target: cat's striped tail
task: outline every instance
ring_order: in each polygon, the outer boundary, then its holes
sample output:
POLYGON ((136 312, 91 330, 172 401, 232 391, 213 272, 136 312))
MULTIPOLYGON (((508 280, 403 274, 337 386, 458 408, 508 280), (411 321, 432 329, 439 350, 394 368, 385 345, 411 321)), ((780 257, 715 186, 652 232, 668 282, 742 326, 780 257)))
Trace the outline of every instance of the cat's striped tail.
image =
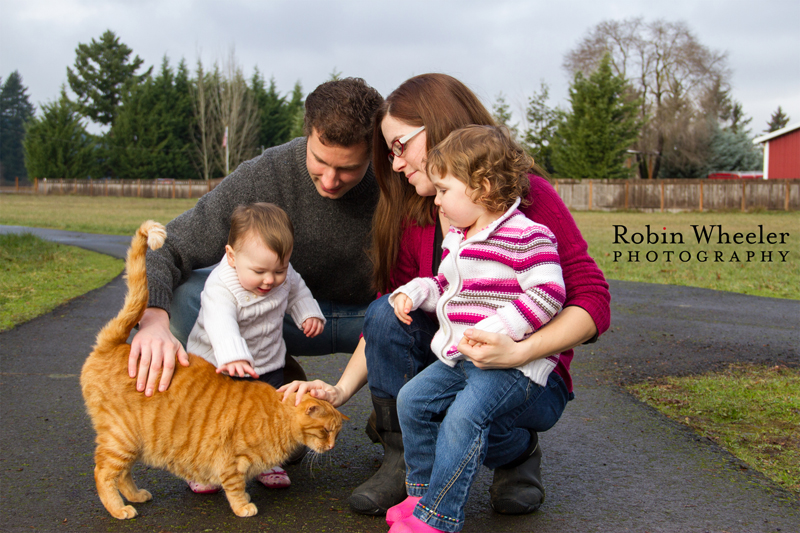
POLYGON ((141 318, 146 308, 149 296, 146 273, 146 254, 148 246, 154 250, 159 248, 164 244, 166 237, 166 231, 163 225, 150 220, 141 225, 135 234, 127 254, 126 265, 126 275, 128 290, 123 307, 115 318, 110 321, 98 334, 95 349, 103 353, 111 353, 115 347, 126 343, 131 331, 141 318))

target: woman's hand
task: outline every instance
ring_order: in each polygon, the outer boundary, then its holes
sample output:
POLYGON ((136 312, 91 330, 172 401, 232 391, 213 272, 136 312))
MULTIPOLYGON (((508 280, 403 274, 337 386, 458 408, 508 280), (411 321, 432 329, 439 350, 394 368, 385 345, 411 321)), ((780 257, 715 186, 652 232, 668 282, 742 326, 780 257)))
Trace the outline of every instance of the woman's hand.
POLYGON ((517 367, 529 362, 531 346, 516 342, 506 334, 492 333, 477 329, 469 328, 465 332, 458 346, 458 350, 469 358, 480 369, 504 369, 517 367), (520 348, 527 348, 527 351, 520 348))
POLYGON ((328 384, 320 380, 313 381, 294 381, 279 388, 278 392, 283 394, 282 400, 285 402, 290 394, 296 393, 295 405, 299 405, 305 393, 309 393, 313 397, 317 399, 327 401, 337 408, 344 403, 343 394, 339 388, 328 384))
POLYGON ((597 328, 588 312, 578 306, 567 306, 548 323, 524 340, 516 342, 507 335, 488 332, 470 328, 466 331, 458 346, 459 351, 467 356, 477 367, 485 369, 498 369, 518 367, 550 355, 560 354, 589 340, 597 333, 597 328))
POLYGON ((246 374, 257 380, 259 376, 254 370, 248 361, 244 360, 240 360, 222 365, 217 368, 216 373, 222 373, 230 376, 243 378, 246 374))

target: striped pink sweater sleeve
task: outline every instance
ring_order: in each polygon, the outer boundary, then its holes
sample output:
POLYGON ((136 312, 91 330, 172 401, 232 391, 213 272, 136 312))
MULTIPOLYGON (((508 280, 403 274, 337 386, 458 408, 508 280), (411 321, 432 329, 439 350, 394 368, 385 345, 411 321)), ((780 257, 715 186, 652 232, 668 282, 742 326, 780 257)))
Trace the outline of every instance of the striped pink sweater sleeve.
POLYGON ((481 287, 465 287, 465 298, 483 296, 486 305, 498 309, 495 314, 476 324, 477 328, 492 331, 505 331, 516 340, 520 340, 546 323, 561 310, 565 299, 565 291, 555 237, 547 227, 532 222, 518 212, 485 241, 464 251, 464 256, 481 261, 483 270, 489 274, 482 279, 473 279, 468 282, 481 287))

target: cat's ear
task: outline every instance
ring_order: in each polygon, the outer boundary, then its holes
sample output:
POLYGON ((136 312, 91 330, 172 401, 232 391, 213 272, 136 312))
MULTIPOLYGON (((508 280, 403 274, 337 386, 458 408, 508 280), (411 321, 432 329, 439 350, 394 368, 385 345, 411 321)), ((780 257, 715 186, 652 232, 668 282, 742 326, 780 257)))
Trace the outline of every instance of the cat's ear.
POLYGON ((350 420, 348 416, 345 415, 340 412, 339 413, 344 421, 348 421, 350 420))
POLYGON ((318 416, 319 412, 322 408, 318 405, 314 404, 307 406, 306 413, 306 415, 311 417, 318 416))

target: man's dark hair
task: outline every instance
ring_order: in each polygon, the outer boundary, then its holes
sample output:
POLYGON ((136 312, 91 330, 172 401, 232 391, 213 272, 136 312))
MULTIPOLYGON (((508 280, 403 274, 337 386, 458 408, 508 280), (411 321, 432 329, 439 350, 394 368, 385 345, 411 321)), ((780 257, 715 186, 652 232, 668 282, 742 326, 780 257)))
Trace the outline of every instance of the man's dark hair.
POLYGON ((383 102, 383 98, 378 91, 371 87, 361 78, 351 78, 324 82, 306 97, 305 106, 304 132, 306 136, 311 136, 312 130, 316 130, 323 144, 348 147, 363 143, 371 147, 373 132, 373 122, 377 109, 383 102))

